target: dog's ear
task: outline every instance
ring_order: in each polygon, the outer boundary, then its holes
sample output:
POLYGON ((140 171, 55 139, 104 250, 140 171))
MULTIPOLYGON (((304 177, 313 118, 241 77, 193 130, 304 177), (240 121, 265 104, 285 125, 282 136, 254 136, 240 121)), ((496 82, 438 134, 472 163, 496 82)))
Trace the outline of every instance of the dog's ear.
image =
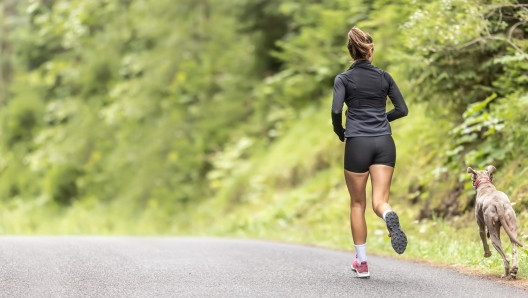
POLYGON ((490 175, 492 175, 496 169, 494 166, 491 165, 487 167, 487 170, 490 175))
POLYGON ((467 168, 467 173, 471 173, 475 175, 478 174, 470 167, 467 168))

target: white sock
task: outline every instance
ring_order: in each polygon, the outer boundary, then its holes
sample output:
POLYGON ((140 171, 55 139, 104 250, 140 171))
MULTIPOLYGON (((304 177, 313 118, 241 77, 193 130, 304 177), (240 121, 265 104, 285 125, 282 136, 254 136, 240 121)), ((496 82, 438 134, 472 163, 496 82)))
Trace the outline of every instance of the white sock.
POLYGON ((386 219, 385 218, 387 213, 392 212, 392 210, 387 210, 389 211, 385 211, 382 216, 383 220, 386 221, 386 219))
POLYGON ((367 261, 366 250, 366 242, 365 244, 359 245, 355 245, 356 255, 357 253, 358 264, 360 264, 363 262, 367 261))

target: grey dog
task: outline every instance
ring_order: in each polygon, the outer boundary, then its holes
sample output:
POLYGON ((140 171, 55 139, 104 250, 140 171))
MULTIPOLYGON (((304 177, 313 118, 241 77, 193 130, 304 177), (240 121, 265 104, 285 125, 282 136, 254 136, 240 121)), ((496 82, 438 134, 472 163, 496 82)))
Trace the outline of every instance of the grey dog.
POLYGON ((491 253, 486 238, 485 226, 487 229, 487 237, 491 239, 492 244, 501 255, 504 262, 504 274, 500 277, 506 277, 509 275, 515 279, 518 269, 518 259, 516 245, 523 246, 517 239, 517 228, 516 215, 506 194, 497 190, 493 184, 493 174, 496 168, 488 165, 487 170, 480 171, 476 171, 469 167, 467 172, 472 174, 473 187, 476 189, 477 194, 476 198, 475 215, 479 229, 480 236, 484 249, 484 257, 490 257, 491 253), (500 229, 501 225, 512 242, 512 269, 509 268, 510 263, 502 248, 500 238, 500 229))

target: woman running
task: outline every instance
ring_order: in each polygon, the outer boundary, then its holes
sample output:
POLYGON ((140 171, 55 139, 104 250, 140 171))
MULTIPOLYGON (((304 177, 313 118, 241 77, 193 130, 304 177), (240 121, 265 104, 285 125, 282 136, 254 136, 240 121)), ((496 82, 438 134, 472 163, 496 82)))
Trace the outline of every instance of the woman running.
POLYGON ((392 246, 397 253, 401 254, 405 251, 407 244, 407 238, 400 226, 398 216, 392 209, 388 202, 391 181, 396 161, 396 149, 391 133, 390 122, 408 115, 408 110, 403 97, 392 77, 387 73, 371 64, 373 59, 374 45, 372 37, 354 26, 348 33, 348 43, 347 47, 354 62, 349 69, 335 78, 332 111, 332 122, 334 131, 342 142, 346 142, 344 157, 344 173, 347 186, 350 196, 350 218, 352 235, 355 246, 356 256, 351 266, 352 270, 356 271, 359 277, 366 278, 370 277, 367 261, 366 250, 367 227, 365 219, 366 199, 366 184, 370 174, 372 187, 372 205, 375 213, 385 221, 391 238, 392 246), (342 111, 344 102, 348 107, 346 115, 346 129, 342 127, 342 111), (386 113, 386 103, 388 95, 395 108, 386 113))

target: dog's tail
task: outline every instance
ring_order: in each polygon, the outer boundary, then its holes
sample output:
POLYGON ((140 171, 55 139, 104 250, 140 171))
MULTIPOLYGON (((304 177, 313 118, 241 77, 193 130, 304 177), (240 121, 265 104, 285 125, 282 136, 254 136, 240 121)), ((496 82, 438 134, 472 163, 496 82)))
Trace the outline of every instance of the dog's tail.
POLYGON ((523 247, 523 244, 518 241, 514 235, 512 235, 512 230, 508 222, 505 218, 505 212, 504 207, 502 203, 499 203, 495 205, 500 222, 511 241, 522 247, 523 247))

